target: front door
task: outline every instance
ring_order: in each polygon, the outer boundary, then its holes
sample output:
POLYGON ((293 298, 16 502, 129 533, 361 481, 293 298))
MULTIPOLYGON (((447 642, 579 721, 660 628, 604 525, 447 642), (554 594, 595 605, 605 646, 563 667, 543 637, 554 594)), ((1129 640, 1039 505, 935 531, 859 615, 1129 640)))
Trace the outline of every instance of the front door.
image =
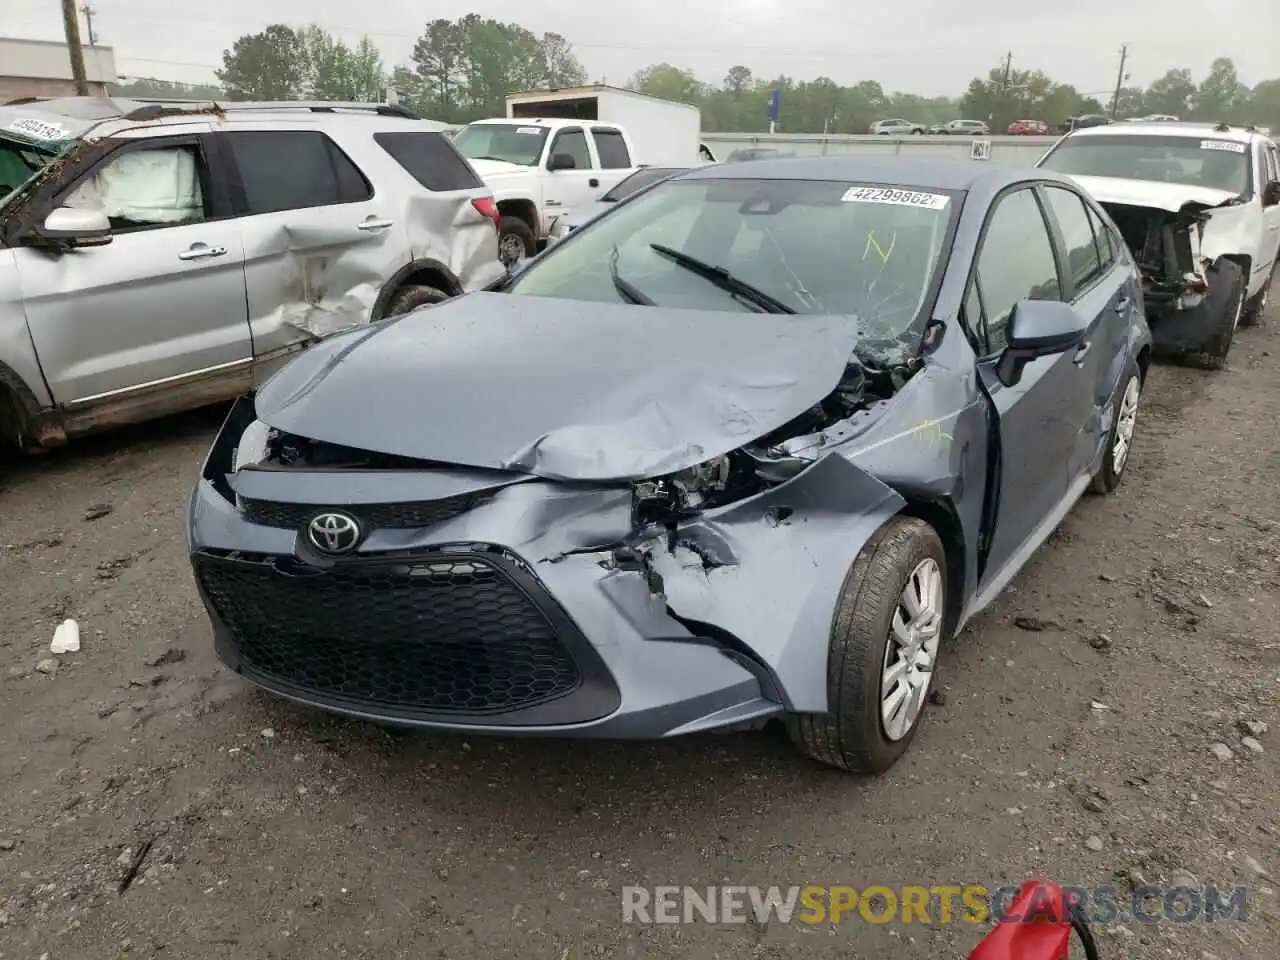
MULTIPOLYGON (((71 416, 92 417, 100 407, 143 404, 151 415, 234 395, 245 387, 252 357, 246 311, 243 248, 235 221, 221 218, 221 197, 213 188, 203 137, 196 135, 124 143, 55 196, 53 206, 95 206, 107 212, 114 230, 110 244, 58 253, 27 245, 14 251, 27 321, 53 400, 71 416)), ((135 418, 124 411, 119 420, 135 418)))
POLYGON ((1021 188, 1000 197, 989 216, 965 306, 967 323, 980 334, 985 355, 978 370, 994 409, 1000 439, 1000 456, 993 527, 987 531, 987 558, 982 584, 999 578, 1007 565, 1043 531, 1044 523, 1060 510, 1071 486, 1070 461, 1081 431, 1080 408, 1074 399, 1085 387, 1074 350, 1040 358, 1026 365, 1020 382, 1008 388, 996 378, 995 365, 1007 342, 1009 322, 1018 301, 1062 298, 1062 290, 1051 235, 1033 188, 1021 188))
MULTIPOLYGON (((1280 254, 1280 202, 1263 207, 1263 237, 1260 261, 1260 272, 1264 275, 1264 285, 1280 254)), ((1268 181, 1280 183, 1280 149, 1273 142, 1262 146, 1261 151, 1264 165, 1259 168, 1265 174, 1261 177, 1264 190, 1268 181)))
POLYGON ((575 168, 549 171, 545 180, 544 201, 547 222, 543 227, 550 233, 553 218, 565 217, 597 200, 604 191, 600 179, 600 172, 594 159, 586 132, 580 127, 565 127, 556 134, 547 154, 548 162, 557 155, 568 155, 574 159, 575 168))

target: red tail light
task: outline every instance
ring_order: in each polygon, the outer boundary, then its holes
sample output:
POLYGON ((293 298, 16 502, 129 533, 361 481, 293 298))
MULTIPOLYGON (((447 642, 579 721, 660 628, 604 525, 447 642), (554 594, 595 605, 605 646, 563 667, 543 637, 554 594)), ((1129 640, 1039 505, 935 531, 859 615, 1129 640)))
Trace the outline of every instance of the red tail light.
POLYGON ((473 207, 481 214, 492 221, 496 230, 499 229, 501 216, 496 203, 492 197, 487 196, 478 198, 472 200, 473 207))

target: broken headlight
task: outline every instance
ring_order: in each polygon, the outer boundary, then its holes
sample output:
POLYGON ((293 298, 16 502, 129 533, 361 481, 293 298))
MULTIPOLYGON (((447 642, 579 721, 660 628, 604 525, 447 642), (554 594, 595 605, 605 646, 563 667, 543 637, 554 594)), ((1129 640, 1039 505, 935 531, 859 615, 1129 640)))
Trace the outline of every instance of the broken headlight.
POLYGON ((232 474, 243 467, 260 464, 267 460, 271 454, 273 444, 276 438, 276 431, 260 420, 254 420, 243 432, 232 458, 232 474))

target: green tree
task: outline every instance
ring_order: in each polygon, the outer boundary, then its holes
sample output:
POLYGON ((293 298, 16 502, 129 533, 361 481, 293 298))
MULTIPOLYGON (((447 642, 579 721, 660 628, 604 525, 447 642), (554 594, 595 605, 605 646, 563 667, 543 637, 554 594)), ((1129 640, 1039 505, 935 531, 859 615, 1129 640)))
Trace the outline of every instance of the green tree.
POLYGON ((381 57, 373 43, 366 37, 362 38, 354 49, 317 26, 313 25, 298 31, 305 67, 305 83, 311 97, 320 100, 351 101, 371 101, 379 99, 386 82, 381 57))
POLYGON ((573 52, 571 44, 561 35, 556 33, 544 33, 539 43, 541 49, 544 68, 543 82, 549 86, 573 86, 585 83, 587 78, 586 71, 573 52))
POLYGON ((1208 74, 1199 86, 1196 97, 1195 119, 1228 122, 1236 119, 1241 110, 1248 107, 1249 91, 1239 80, 1233 61, 1229 58, 1219 58, 1213 61, 1208 74))
POLYGON ((626 84, 629 88, 647 95, 669 100, 699 105, 706 92, 706 88, 693 72, 664 62, 647 67, 639 72, 626 84))
POLYGON ((259 33, 242 36, 236 40, 231 49, 223 52, 223 67, 215 72, 230 98, 236 100, 285 100, 298 98, 302 93, 307 71, 304 48, 296 31, 284 24, 272 24, 259 33))
POLYGON ((1280 135, 1280 78, 1260 82, 1253 90, 1249 106, 1250 119, 1254 122, 1270 128, 1273 138, 1280 135))
POLYGON ((487 20, 464 18, 466 22, 465 56, 466 60, 466 107, 473 118, 484 116, 504 116, 506 111, 505 98, 509 93, 541 87, 546 83, 547 71, 544 50, 536 36, 519 25, 487 20))
POLYGON ((465 75, 466 29, 461 21, 455 22, 444 19, 436 19, 428 23, 421 37, 416 41, 411 57, 416 75, 421 85, 415 106, 443 121, 450 122, 460 119, 457 100, 465 75))
POLYGON ((1172 115, 1181 118, 1187 118, 1191 115, 1197 94, 1197 88, 1189 69, 1175 68, 1168 71, 1149 86, 1145 92, 1144 101, 1145 112, 1152 114, 1172 115))

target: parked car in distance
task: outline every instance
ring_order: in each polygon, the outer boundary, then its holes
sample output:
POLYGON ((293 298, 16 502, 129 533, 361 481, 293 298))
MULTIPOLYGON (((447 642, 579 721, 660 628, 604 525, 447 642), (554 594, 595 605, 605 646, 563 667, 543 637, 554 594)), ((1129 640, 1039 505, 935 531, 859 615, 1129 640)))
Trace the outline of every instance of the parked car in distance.
POLYGON ((870 135, 923 135, 926 131, 926 125, 899 118, 900 119, 889 119, 876 121, 870 125, 869 130, 870 135))
POLYGON ((1006 132, 1009 135, 1045 136, 1051 134, 1050 127, 1045 122, 1037 120, 1016 120, 1008 125, 1006 132))
POLYGON ((1076 129, 1082 129, 1090 127, 1107 125, 1112 122, 1108 117, 1096 114, 1090 114, 1077 117, 1069 117, 1058 126, 1058 132, 1066 133, 1076 129))
POLYGON ((1074 131, 1055 144, 1038 162, 1038 166, 1070 176, 1108 210, 1144 276, 1144 304, 1158 350, 1216 370, 1225 364, 1237 326, 1255 324, 1265 311, 1280 246, 1280 154, 1275 143, 1257 132, 1237 127, 1154 122, 1139 124, 1118 124, 1074 131))
POLYGON ((618 202, 628 197, 689 168, 651 167, 644 167, 624 179, 604 194, 598 201, 575 212, 562 220, 563 230, 556 236, 557 240, 614 208, 618 202))
POLYGON ((231 411, 204 464, 186 518, 193 570, 222 661, 266 690, 330 711, 414 727, 458 732, 620 738, 663 737, 784 720, 803 753, 844 770, 885 771, 908 749, 934 685, 940 647, 995 598, 1086 490, 1115 491, 1129 461, 1149 348, 1139 275, 1105 212, 1065 176, 964 160, 842 155, 698 168, 658 183, 515 271, 496 287, 317 345, 231 411))
POLYGON ((931 129, 938 135, 983 136, 989 135, 989 127, 984 121, 974 120, 952 120, 931 129))
POLYGON ((25 100, 0 107, 0 442, 39 447, 62 444, 67 438, 235 397, 262 381, 288 357, 326 336, 482 287, 504 274, 497 258, 497 210, 491 194, 437 125, 401 108, 382 104, 153 102, 75 97, 25 100))

